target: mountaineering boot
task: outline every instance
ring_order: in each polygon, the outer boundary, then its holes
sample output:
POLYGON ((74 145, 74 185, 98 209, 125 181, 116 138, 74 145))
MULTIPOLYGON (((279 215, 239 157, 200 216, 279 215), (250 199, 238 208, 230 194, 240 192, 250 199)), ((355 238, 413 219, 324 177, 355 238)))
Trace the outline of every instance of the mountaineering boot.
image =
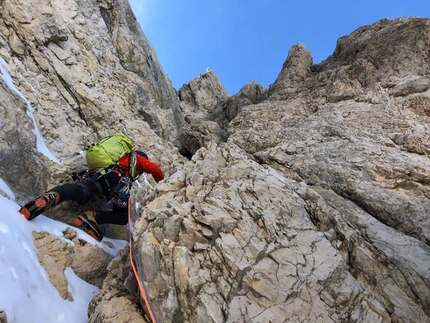
POLYGON ((89 235, 99 242, 103 239, 103 234, 98 226, 95 216, 95 212, 93 211, 85 211, 87 212, 82 212, 77 215, 73 220, 73 224, 77 226, 78 227, 83 227, 87 233, 89 235))
POLYGON ((19 211, 27 220, 32 220, 45 211, 59 203, 60 197, 57 192, 48 192, 43 195, 38 197, 34 200, 24 205, 19 211))

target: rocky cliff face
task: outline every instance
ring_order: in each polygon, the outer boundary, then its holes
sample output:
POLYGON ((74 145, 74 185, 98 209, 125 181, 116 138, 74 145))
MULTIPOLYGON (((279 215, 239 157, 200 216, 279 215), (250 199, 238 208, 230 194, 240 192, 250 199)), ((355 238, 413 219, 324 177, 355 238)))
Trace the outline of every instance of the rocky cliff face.
POLYGON ((224 105, 229 96, 219 79, 209 68, 206 74, 201 74, 195 79, 181 88, 178 93, 180 104, 186 123, 179 133, 179 139, 182 146, 182 155, 189 157, 194 155, 197 150, 212 141, 218 143, 225 142, 227 138, 226 129, 228 125, 228 121, 224 112, 224 105))
MULTIPOLYGON (((137 191, 135 197, 141 205, 134 235, 148 288, 160 322, 430 322, 430 224, 430 90, 428 53, 430 49, 430 20, 417 18, 379 21, 340 39, 332 56, 319 65, 313 65, 311 53, 301 44, 292 47, 276 81, 267 90, 253 82, 230 98, 213 71, 200 76, 176 92, 163 72, 151 47, 136 22, 127 1, 62 1, 2 0, 0 4, 0 56, 8 64, 14 84, 28 101, 28 105, 0 79, 1 149, 0 175, 15 191, 19 199, 33 195, 67 178, 67 172, 79 167, 80 151, 96 139, 115 131, 127 133, 166 171, 166 180, 147 192, 137 191), (36 139, 28 113, 29 104, 33 108, 34 118, 47 146, 61 163, 56 163, 37 153, 36 139)), ((108 265, 104 281, 96 274, 110 259, 100 256, 89 273, 82 272, 82 264, 75 263, 75 269, 83 277, 102 287, 89 308, 89 322, 148 322, 141 309, 131 276, 127 252, 123 251, 108 265)), ((55 262, 61 271, 65 264, 74 263, 75 255, 91 253, 85 245, 68 251, 58 242, 42 234, 36 237, 41 245, 56 246, 68 255, 65 260, 44 259, 49 264, 55 262)), ((59 255, 51 247, 49 255, 54 259, 59 255)), ((57 288, 64 291, 64 280, 59 280, 57 288)), ((64 217, 59 210, 53 216, 64 217)))
MULTIPOLYGON (((89 1, 2 1, 0 32, 1 44, 0 55, 10 67, 10 73, 19 89, 28 100, 35 112, 35 117, 40 130, 51 152, 67 167, 75 163, 69 159, 97 139, 115 131, 127 132, 135 137, 139 144, 144 145, 149 153, 164 139, 175 142, 182 122, 179 111, 179 102, 169 80, 162 70, 151 46, 144 36, 127 2, 121 1, 100 1, 96 3, 89 1)), ((15 126, 10 129, 2 129, 11 139, 2 136, 2 142, 8 144, 4 156, 8 156, 9 160, 19 159, 15 152, 25 151, 32 155, 31 147, 35 147, 34 137, 25 134, 29 121, 24 115, 27 109, 24 101, 2 86, 2 93, 4 119, 15 126), (18 121, 13 122, 12 116, 18 121)), ((33 179, 26 178, 18 189, 32 193, 35 183, 43 183, 46 187, 46 172, 22 171, 33 175, 33 179)), ((5 171, 9 183, 13 181, 12 175, 5 171)), ((44 166, 38 165, 34 168, 40 169, 44 166)), ((24 165, 36 163, 30 161, 24 165)))

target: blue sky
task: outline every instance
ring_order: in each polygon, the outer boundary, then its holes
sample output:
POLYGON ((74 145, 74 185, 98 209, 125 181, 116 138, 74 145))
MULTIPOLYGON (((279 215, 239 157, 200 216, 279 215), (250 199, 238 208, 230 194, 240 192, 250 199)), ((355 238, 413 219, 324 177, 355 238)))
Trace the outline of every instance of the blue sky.
POLYGON ((267 88, 275 81, 292 45, 300 42, 311 52, 315 63, 321 62, 333 53, 338 38, 351 33, 361 26, 371 24, 383 18, 391 18, 417 16, 430 18, 430 0, 364 0, 357 1, 336 0, 320 1, 312 0, 304 1, 270 0, 129 0, 143 31, 156 51, 159 60, 164 70, 168 74, 176 89, 189 82, 210 67, 219 78, 230 95, 234 95, 245 85, 253 80, 267 88))

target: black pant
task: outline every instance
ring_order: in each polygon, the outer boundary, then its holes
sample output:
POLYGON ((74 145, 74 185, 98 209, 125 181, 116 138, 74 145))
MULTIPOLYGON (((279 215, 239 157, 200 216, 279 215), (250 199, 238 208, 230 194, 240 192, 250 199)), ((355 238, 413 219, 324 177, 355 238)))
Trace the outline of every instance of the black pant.
MULTIPOLYGON (((115 189, 121 177, 119 174, 111 172, 101 177, 96 181, 89 178, 84 178, 80 183, 67 183, 56 187, 50 190, 59 193, 59 203, 71 200, 78 200, 85 199, 100 195, 104 195, 108 199, 115 189)), ((128 207, 122 208, 114 205, 111 211, 97 211, 96 218, 98 224, 106 224, 111 223, 113 224, 124 225, 128 223, 128 207)))

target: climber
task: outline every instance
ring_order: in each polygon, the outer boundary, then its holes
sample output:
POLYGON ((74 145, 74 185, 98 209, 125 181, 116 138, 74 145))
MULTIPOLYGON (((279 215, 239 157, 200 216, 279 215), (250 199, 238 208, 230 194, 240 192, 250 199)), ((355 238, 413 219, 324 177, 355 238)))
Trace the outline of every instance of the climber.
MULTIPOLYGON (((79 182, 63 184, 52 189, 40 196, 24 205, 19 211, 27 220, 32 220, 45 211, 65 201, 75 201, 89 198, 100 195, 105 196, 107 204, 110 207, 108 211, 98 211, 92 210, 79 213, 73 220, 73 224, 84 229, 88 234, 98 241, 102 240, 103 234, 99 227, 100 224, 109 224, 126 225, 128 220, 128 205, 129 191, 133 182, 143 172, 151 174, 155 181, 158 182, 164 179, 164 175, 160 167, 155 163, 149 160, 147 155, 141 151, 128 149, 126 153, 121 153, 119 160, 106 163, 107 167, 90 167, 83 177, 79 182)), ((104 152, 109 149, 109 146, 98 150, 97 153, 104 152)), ((100 156, 92 159, 88 158, 89 154, 87 153, 87 160, 94 163, 94 159, 100 158, 100 156)), ((105 139, 113 138, 117 141, 116 134, 105 139)), ((130 139, 130 147, 135 145, 130 139)), ((96 146, 104 141, 102 140, 92 147, 96 146)), ((129 138, 119 134, 127 139, 129 138)))

